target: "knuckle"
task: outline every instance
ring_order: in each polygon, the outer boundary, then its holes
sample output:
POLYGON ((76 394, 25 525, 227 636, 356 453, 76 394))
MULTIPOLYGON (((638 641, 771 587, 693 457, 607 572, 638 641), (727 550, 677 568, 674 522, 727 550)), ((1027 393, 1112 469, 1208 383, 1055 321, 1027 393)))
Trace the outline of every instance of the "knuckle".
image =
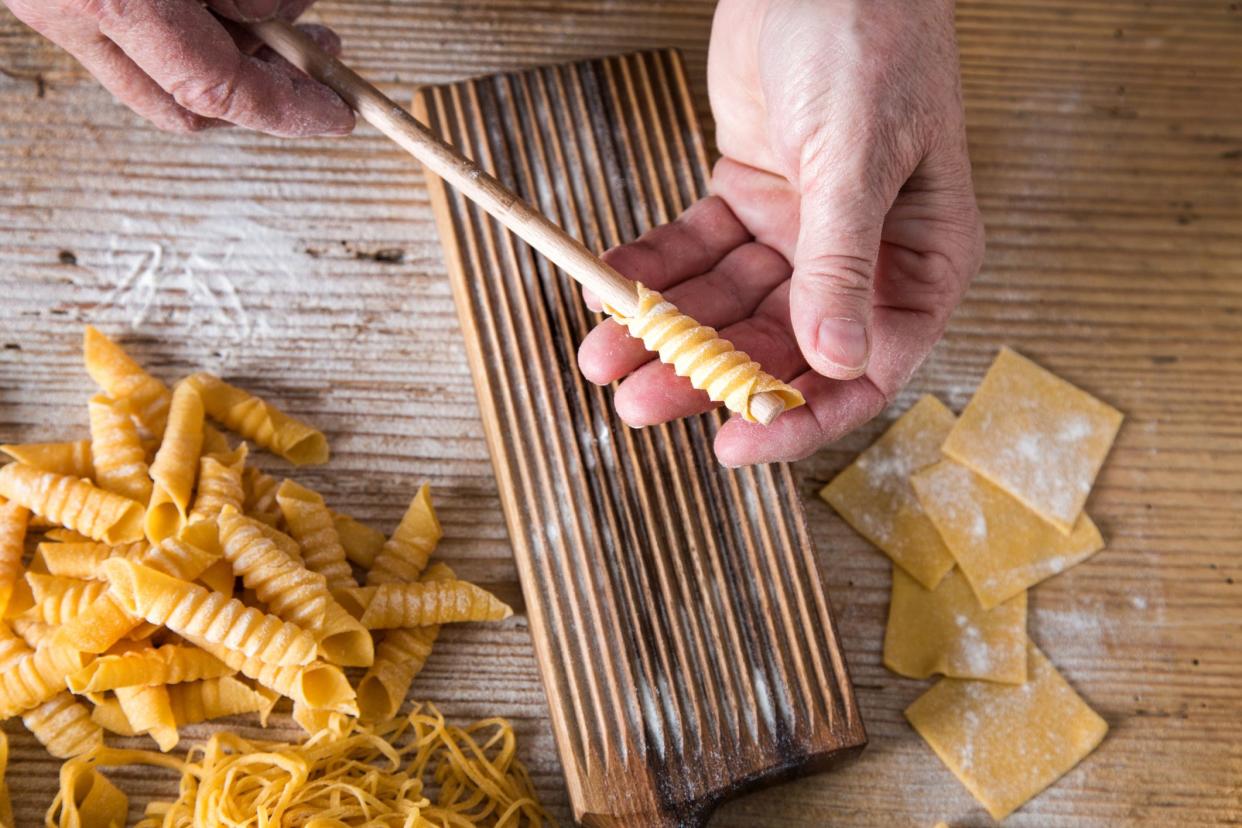
POLYGON ((817 288, 845 297, 863 299, 870 296, 874 264, 871 259, 855 255, 838 253, 817 253, 804 257, 799 262, 799 268, 807 279, 817 288))
POLYGON ((179 84, 172 90, 174 100, 183 107, 206 118, 226 119, 232 108, 237 90, 236 79, 230 75, 222 79, 196 79, 179 84))

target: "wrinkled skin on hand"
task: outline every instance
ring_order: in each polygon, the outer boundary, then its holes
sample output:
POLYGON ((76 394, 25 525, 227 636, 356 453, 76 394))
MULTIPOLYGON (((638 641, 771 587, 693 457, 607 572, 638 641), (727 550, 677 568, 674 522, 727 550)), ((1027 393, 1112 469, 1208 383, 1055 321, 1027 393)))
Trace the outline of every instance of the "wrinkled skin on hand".
MULTIPOLYGON (((232 124, 286 137, 350 133, 354 124, 353 112, 334 92, 299 71, 242 30, 240 22, 276 18, 292 21, 308 8, 314 0, 208 0, 206 6, 198 0, 3 0, 18 18, 69 52, 121 102, 162 129, 183 133, 232 124)), ((329 52, 339 51, 339 41, 331 31, 317 25, 302 28, 329 52)))
MULTIPOLYGON (((719 460, 729 465, 801 459, 876 415, 907 382, 939 338, 983 257, 983 230, 974 197, 965 137, 951 3, 892 0, 722 0, 716 11, 709 51, 708 85, 721 157, 712 174, 711 196, 691 206, 681 217, 605 255, 611 266, 663 293, 683 311, 712 326, 780 378, 790 381, 806 396, 807 406, 787 412, 767 427, 732 419, 719 431, 715 447, 719 460)), ((710 401, 608 319, 588 336, 578 352, 581 369, 590 380, 605 384, 624 377, 616 395, 617 412, 632 426, 660 423, 709 409, 710 401)))

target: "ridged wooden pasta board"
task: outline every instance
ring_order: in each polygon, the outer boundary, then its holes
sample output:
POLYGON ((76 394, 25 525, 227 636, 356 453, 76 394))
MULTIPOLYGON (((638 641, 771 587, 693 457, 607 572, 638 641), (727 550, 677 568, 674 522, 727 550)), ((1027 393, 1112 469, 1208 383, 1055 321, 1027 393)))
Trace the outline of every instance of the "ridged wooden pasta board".
MULTIPOLYGON (((574 813, 587 825, 698 825, 721 799, 764 781, 816 769, 861 747, 865 739, 793 478, 784 464, 732 471, 717 465, 711 450, 718 413, 641 431, 624 427, 611 406, 611 392, 583 381, 575 364, 575 347, 597 322, 571 281, 454 191, 434 179, 428 183, 447 261, 574 813)), ((663 50, 491 76, 418 91, 415 114, 592 248, 603 250, 671 218, 704 192, 708 162, 679 55, 663 50)))

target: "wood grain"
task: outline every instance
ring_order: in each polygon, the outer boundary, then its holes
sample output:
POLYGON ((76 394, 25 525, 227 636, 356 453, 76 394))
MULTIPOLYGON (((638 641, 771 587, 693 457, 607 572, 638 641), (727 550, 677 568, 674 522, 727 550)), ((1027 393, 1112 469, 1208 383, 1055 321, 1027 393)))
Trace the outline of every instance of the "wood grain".
MULTIPOLYGON (((1031 598, 1031 634, 1112 728, 1107 740, 1084 764, 1005 822, 1016 827, 1237 824, 1242 774, 1242 561, 1242 118, 1241 13, 1226 0, 960 0, 958 15, 971 154, 990 245, 984 267, 944 340, 889 413, 793 468, 871 742, 861 757, 838 770, 727 803, 712 820, 719 826, 984 826, 989 820, 899 714, 927 685, 888 674, 879 662, 889 584, 888 563, 814 498, 814 492, 924 391, 960 410, 1000 344, 1010 345, 1125 411, 1128 419, 1089 504, 1110 544, 1089 562, 1040 585, 1031 598)), ((512 557, 427 193, 418 167, 369 127, 348 139, 289 142, 232 130, 185 137, 158 134, 115 105, 68 57, 0 13, 0 440, 86 433, 87 378, 79 365, 78 336, 85 321, 124 336, 140 357, 168 379, 198 368, 216 369, 326 428, 335 452, 328 468, 297 475, 326 492, 333 503, 390 530, 419 481, 430 480, 446 527, 442 555, 467 576, 518 592, 512 557)), ((323 0, 312 16, 341 32, 348 61, 394 96, 418 84, 656 46, 683 50, 701 117, 707 115, 703 73, 711 0, 607 2, 323 0)), ((513 718, 541 795, 563 821, 570 813, 524 616, 500 626, 447 630, 413 691, 459 718, 497 713, 513 718)), ((11 721, 19 825, 36 825, 52 793, 57 764, 11 721)), ((170 793, 170 778, 121 774, 126 790, 170 793)))
MULTIPOLYGON (((482 207, 428 170, 428 181, 505 511, 574 816, 586 826, 699 825, 722 800, 750 787, 828 766, 865 743, 792 475, 786 465, 728 471, 713 461, 712 441, 724 417, 719 413, 643 430, 628 429, 611 408, 611 394, 580 377, 573 348, 603 317, 588 312, 569 276, 517 239, 482 207)), ((674 216, 706 191, 707 161, 679 55, 667 49, 422 88, 415 97, 415 116, 526 201, 595 250, 606 249, 674 216)))

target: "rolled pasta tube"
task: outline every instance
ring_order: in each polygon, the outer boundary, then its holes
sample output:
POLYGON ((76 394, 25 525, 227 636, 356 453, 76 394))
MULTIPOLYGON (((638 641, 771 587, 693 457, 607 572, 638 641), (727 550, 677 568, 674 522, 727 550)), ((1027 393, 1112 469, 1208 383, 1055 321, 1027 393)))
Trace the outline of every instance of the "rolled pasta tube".
POLYGON ((158 437, 163 435, 172 395, 166 385, 149 374, 116 343, 93 327, 88 325, 84 333, 83 357, 88 374, 113 400, 123 400, 130 411, 148 431, 158 437))
POLYGON ((99 487, 145 504, 150 498, 152 484, 149 476, 145 450, 134 422, 127 408, 103 394, 97 394, 90 399, 88 405, 91 436, 90 449, 95 471, 94 479, 99 487))
POLYGON ((326 619, 327 607, 331 599, 324 577, 307 569, 280 549, 264 532, 265 525, 240 514, 235 510, 226 508, 218 519, 220 541, 224 556, 232 565, 234 571, 274 615, 315 633, 322 630, 326 619))
POLYGON ((284 413, 269 403, 210 374, 198 373, 186 379, 198 388, 211 417, 231 430, 297 465, 319 464, 327 461, 329 454, 326 437, 313 427, 284 413))
POLYGON ((397 527, 376 556, 367 576, 367 584, 396 583, 411 583, 417 581, 444 533, 432 505, 430 487, 424 483, 412 500, 397 527))
MULTIPOLYGON (((385 721, 394 717, 402 704, 414 679, 426 663, 439 632, 439 625, 412 629, 396 629, 382 633, 376 648, 374 663, 359 682, 357 689, 358 707, 362 718, 372 721, 385 721)), ((423 574, 422 581, 426 582, 455 579, 454 572, 442 562, 430 566, 423 574)))
POLYGON ((154 544, 168 537, 176 535, 187 522, 190 498, 196 479, 203 440, 204 408, 202 400, 193 384, 183 381, 177 385, 173 395, 163 440, 150 469, 153 487, 145 518, 146 537, 154 544))
POLYGON ((34 649, 57 634, 59 627, 40 621, 25 617, 18 617, 9 620, 14 632, 22 639, 29 648, 34 649))
POLYGON ((357 585, 336 529, 336 524, 331 513, 320 495, 290 480, 285 480, 278 489, 276 497, 290 535, 297 541, 301 549, 304 565, 325 578, 329 590, 333 591, 357 585))
POLYGON ((450 580, 420 582, 405 584, 391 583, 345 590, 341 594, 363 610, 360 620, 367 629, 388 629, 426 626, 459 622, 501 620, 512 615, 512 609, 489 592, 467 581, 450 580))
POLYGON ((282 517, 276 501, 276 492, 280 482, 253 466, 246 466, 243 471, 244 506, 243 513, 274 527, 282 517))
POLYGON ((176 747, 179 742, 179 737, 167 687, 160 686, 131 686, 118 688, 115 692, 116 697, 129 722, 137 732, 147 734, 154 739, 162 752, 167 752, 176 747))
POLYGON ((0 451, 6 454, 16 461, 40 470, 78 478, 94 479, 95 474, 90 439, 77 441, 15 444, 0 445, 0 451))
POLYGON ((232 595, 235 589, 235 581, 236 577, 231 564, 227 559, 221 558, 205 570, 196 580, 214 591, 232 595))
POLYGON ((23 613, 24 618, 52 625, 60 625, 68 622, 87 612, 107 589, 107 584, 103 582, 32 573, 28 573, 26 577, 33 593, 34 605, 23 613))
POLYGON ((24 656, 28 655, 33 650, 21 637, 10 629, 6 624, 0 623, 0 671, 7 671, 13 666, 24 656))
POLYGON ((9 669, 0 674, 0 718, 5 718, 21 713, 46 701, 64 689, 66 676, 81 669, 87 661, 87 655, 76 649, 52 641, 42 643, 32 652, 22 657, 9 669))
POLYGON ((805 400, 798 390, 763 371, 760 365, 720 336, 714 329, 700 324, 680 311, 657 292, 637 283, 638 309, 631 317, 607 305, 604 309, 634 337, 640 339, 648 350, 658 353, 661 361, 672 366, 678 375, 688 379, 694 387, 707 393, 711 400, 722 403, 751 423, 758 419, 751 410, 751 400, 760 393, 774 393, 787 410, 803 405, 805 400))
POLYGON ((335 710, 357 716, 354 690, 340 668, 320 661, 300 666, 278 666, 253 658, 249 658, 234 650, 191 637, 191 641, 239 672, 263 686, 310 708, 335 710))
POLYGON ((369 630, 354 616, 341 607, 336 601, 332 600, 328 604, 325 622, 319 634, 319 652, 324 659, 339 666, 368 667, 372 665, 375 656, 373 636, 369 630))
POLYGON ((124 560, 109 560, 102 566, 109 583, 109 592, 127 612, 166 627, 184 637, 191 637, 230 647, 246 655, 276 665, 299 665, 311 662, 317 649, 317 641, 312 635, 296 625, 250 607, 233 598, 163 574, 152 568, 124 560))
POLYGON ((268 699, 231 675, 179 684, 166 687, 173 718, 178 727, 200 723, 208 720, 263 710, 269 704, 268 699))
POLYGON ((365 569, 370 569, 386 540, 383 533, 349 516, 333 511, 332 515, 339 539, 350 562, 365 569))
POLYGON ((90 752, 103 744, 103 729, 92 718, 91 713, 68 692, 61 692, 48 700, 22 714, 23 724, 48 751, 52 756, 64 759, 90 752))
POLYGON ((150 685, 170 685, 231 675, 235 670, 204 650, 193 646, 169 644, 156 648, 145 648, 96 658, 81 670, 67 677, 67 685, 74 693, 96 693, 127 686, 150 685))
POLYGON ((0 503, 0 615, 5 614, 15 586, 22 575, 22 560, 25 547, 25 540, 29 519, 29 510, 21 505, 12 501, 0 503))
POLYGON ((113 544, 132 542, 142 538, 143 507, 139 503, 111 492, 104 491, 81 479, 39 470, 20 463, 11 463, 0 469, 0 495, 44 517, 95 540, 113 544))
POLYGON ((111 545, 93 541, 62 543, 45 542, 38 544, 31 566, 31 572, 41 572, 49 575, 91 580, 101 580, 100 566, 107 559, 117 557, 140 561, 151 547, 147 541, 141 540, 129 544, 111 545))
POLYGON ((91 719, 102 728, 107 731, 125 737, 133 737, 138 735, 138 731, 132 726, 121 707, 120 703, 114 698, 103 698, 94 703, 94 707, 90 714, 91 719))
MULTIPOLYGON (((97 542, 79 532, 56 525, 44 518, 38 518, 46 524, 54 528, 47 528, 43 533, 43 540, 50 542, 73 543, 97 542)), ((34 521, 37 516, 31 516, 31 528, 34 528, 34 521)))
POLYGON ((242 483, 242 474, 247 451, 244 443, 228 454, 205 454, 200 460, 197 490, 188 522, 192 524, 198 521, 217 518, 224 506, 229 505, 240 511, 243 507, 245 494, 242 483))

